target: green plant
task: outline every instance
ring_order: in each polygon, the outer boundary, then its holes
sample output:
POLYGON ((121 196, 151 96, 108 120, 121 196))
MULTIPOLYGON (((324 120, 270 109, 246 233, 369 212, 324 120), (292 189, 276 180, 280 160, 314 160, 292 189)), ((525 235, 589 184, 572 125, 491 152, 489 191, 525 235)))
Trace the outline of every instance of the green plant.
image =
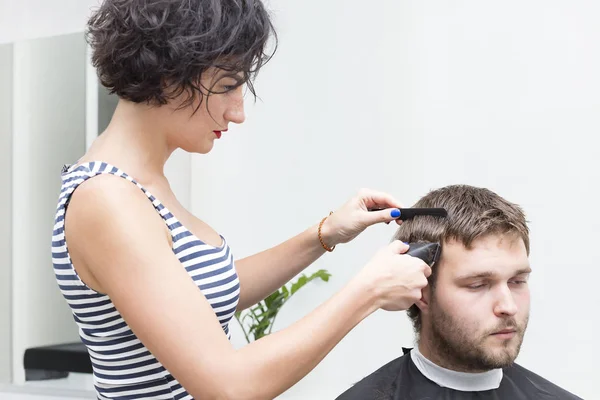
POLYGON ((254 306, 242 312, 236 312, 235 316, 243 331, 247 342, 250 343, 250 335, 256 340, 271 333, 276 318, 283 305, 300 289, 310 282, 316 279, 320 279, 326 283, 329 279, 331 274, 325 270, 321 269, 309 276, 302 274, 295 282, 285 285, 254 306), (249 321, 248 329, 245 328, 245 322, 249 321))

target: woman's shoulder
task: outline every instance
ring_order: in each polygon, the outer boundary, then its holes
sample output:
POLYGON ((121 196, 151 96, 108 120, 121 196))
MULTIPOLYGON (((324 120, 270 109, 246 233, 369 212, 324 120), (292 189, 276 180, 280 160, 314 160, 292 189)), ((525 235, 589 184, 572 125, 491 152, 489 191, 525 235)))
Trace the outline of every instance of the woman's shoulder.
POLYGON ((68 243, 69 253, 74 265, 79 267, 78 272, 88 277, 105 278, 98 279, 94 289, 106 294, 106 279, 121 277, 125 270, 136 264, 137 260, 151 258, 168 252, 171 246, 170 237, 166 226, 144 193, 129 182, 110 175, 98 175, 81 184, 73 193, 65 214, 64 222, 66 243, 68 243))
POLYGON ((106 219, 122 218, 126 215, 136 215, 143 217, 156 213, 145 192, 132 180, 118 174, 95 174, 82 165, 73 172, 83 172, 84 176, 70 195, 68 211, 71 215, 77 214, 77 218, 106 219))

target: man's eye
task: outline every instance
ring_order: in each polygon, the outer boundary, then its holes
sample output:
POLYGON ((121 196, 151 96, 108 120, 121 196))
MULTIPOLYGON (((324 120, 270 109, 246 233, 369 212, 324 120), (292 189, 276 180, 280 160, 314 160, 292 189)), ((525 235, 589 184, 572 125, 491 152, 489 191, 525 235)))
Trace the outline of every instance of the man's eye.
POLYGON ((510 283, 518 285, 523 285, 527 283, 527 281, 523 280, 514 280, 510 282, 510 283))
POLYGON ((477 284, 473 284, 468 286, 468 288, 473 289, 479 289, 484 287, 487 285, 484 283, 479 283, 477 284))

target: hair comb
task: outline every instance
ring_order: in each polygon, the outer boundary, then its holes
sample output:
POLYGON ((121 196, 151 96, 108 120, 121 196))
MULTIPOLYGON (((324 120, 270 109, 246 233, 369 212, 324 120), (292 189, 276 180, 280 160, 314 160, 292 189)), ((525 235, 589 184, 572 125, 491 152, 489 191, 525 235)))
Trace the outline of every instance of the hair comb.
MULTIPOLYGON (((411 219, 417 216, 422 215, 426 215, 440 217, 447 217, 447 210, 443 208, 399 208, 400 212, 400 216, 396 219, 405 220, 411 219)), ((370 208, 369 211, 381 211, 387 208, 370 208)))

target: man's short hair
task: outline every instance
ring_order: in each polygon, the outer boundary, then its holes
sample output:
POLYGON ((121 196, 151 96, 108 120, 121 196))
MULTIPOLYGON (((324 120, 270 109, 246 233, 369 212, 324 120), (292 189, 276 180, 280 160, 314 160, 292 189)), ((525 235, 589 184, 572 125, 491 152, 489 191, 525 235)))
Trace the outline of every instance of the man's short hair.
MULTIPOLYGON (((413 207, 443 207, 449 212, 447 217, 418 216, 413 219, 404 221, 395 234, 394 238, 405 242, 439 242, 442 246, 440 261, 443 260, 443 253, 444 244, 453 241, 460 243, 467 249, 471 248, 473 242, 479 238, 489 235, 516 234, 522 238, 528 254, 530 250, 529 237, 529 231, 523 210, 517 205, 509 202, 489 189, 463 185, 452 185, 431 191, 417 202, 413 207)), ((421 328, 420 308, 414 305, 406 312, 412 321, 415 332, 419 335, 421 328)), ((435 264, 428 282, 432 292, 435 287, 437 272, 435 264)))

